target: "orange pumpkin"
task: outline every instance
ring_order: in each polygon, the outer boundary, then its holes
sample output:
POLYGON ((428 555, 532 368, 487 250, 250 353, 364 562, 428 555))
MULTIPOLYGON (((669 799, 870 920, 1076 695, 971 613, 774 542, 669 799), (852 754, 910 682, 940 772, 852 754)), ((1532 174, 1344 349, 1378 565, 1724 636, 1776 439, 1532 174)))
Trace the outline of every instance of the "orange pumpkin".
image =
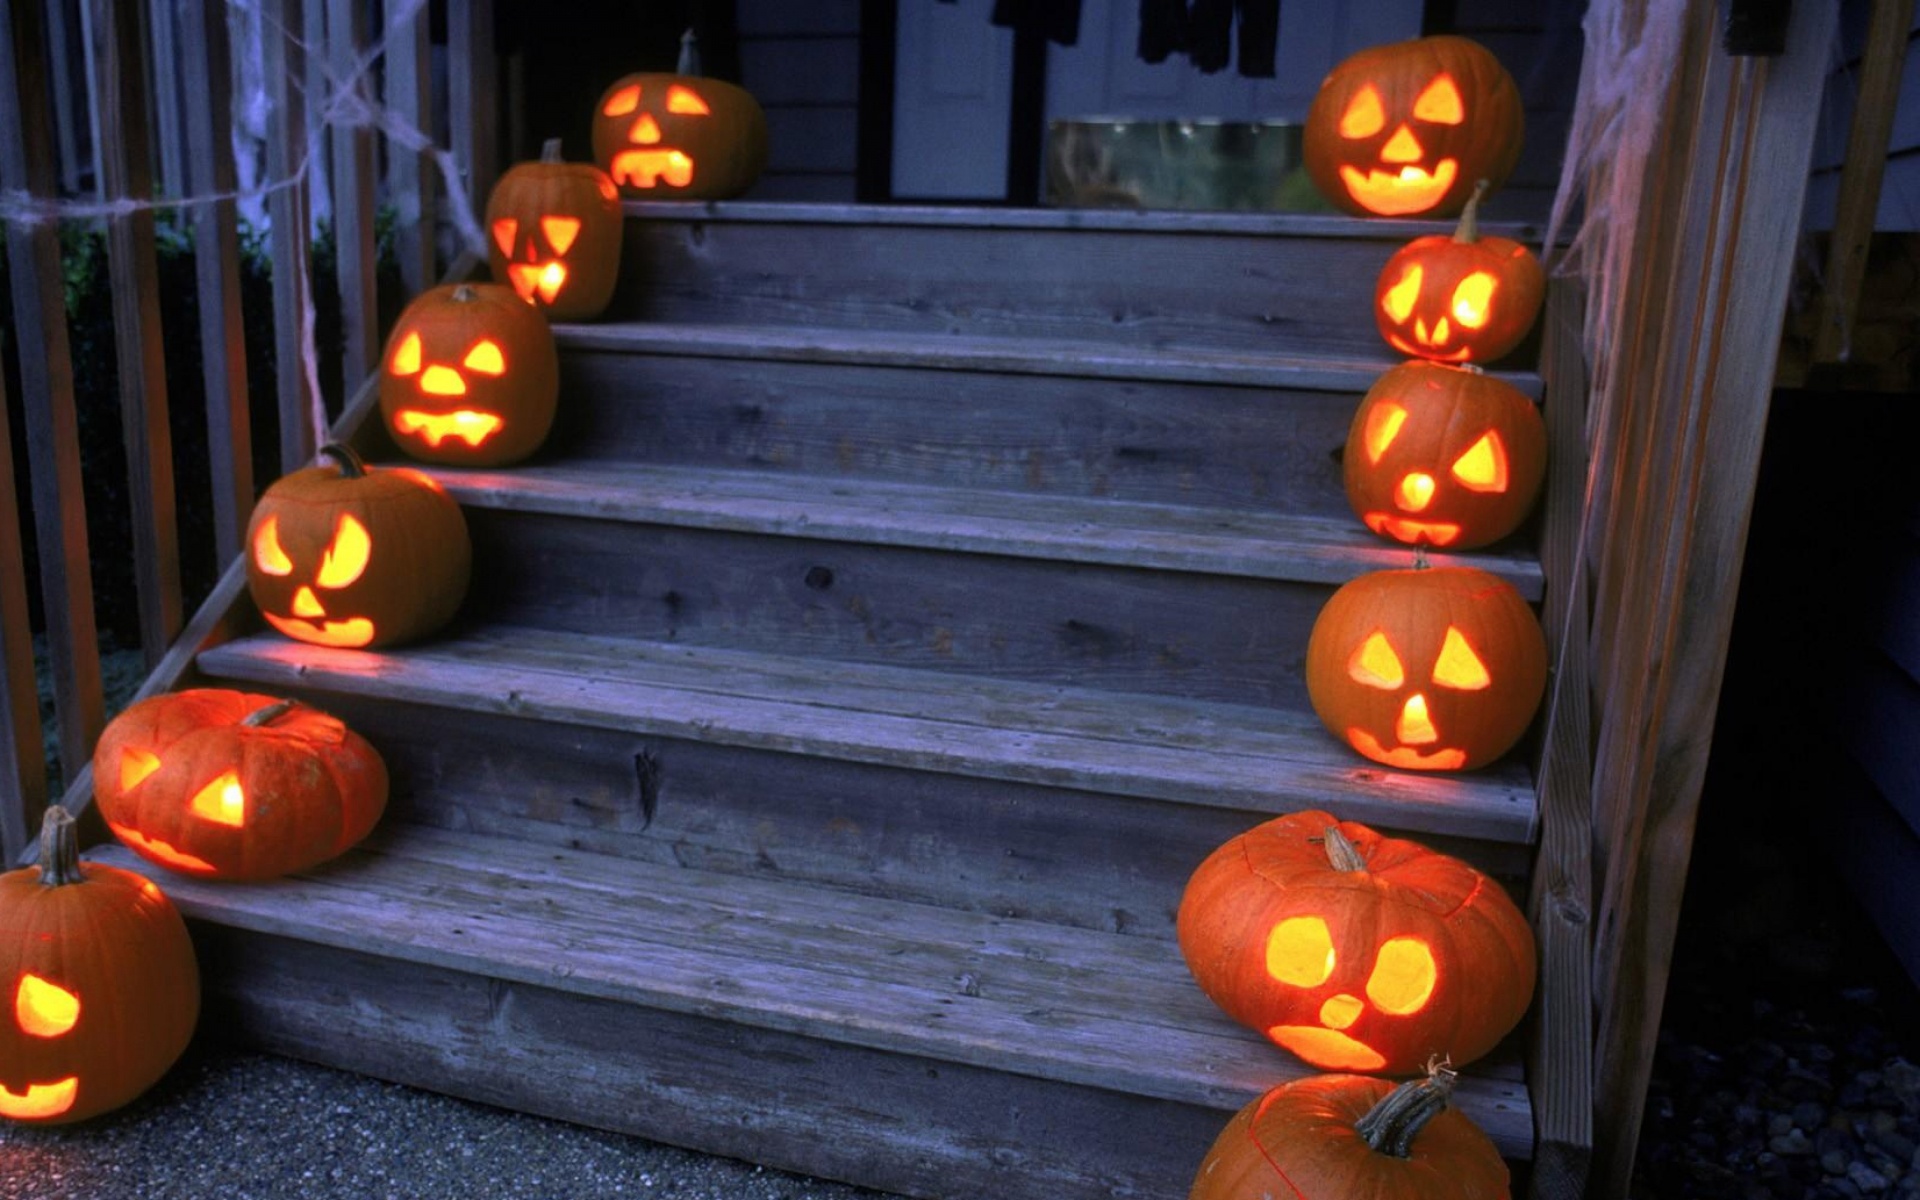
POLYGON ((648 72, 625 75, 607 88, 596 105, 591 129, 595 159, 627 197, 659 199, 729 199, 748 190, 766 164, 768 138, 765 114, 754 96, 735 84, 702 76, 691 29, 683 37, 681 54, 675 73, 648 72))
POLYGON ((1334 67, 1315 94, 1303 133, 1303 161, 1318 190, 1335 206, 1359 216, 1450 216, 1462 210, 1479 179, 1499 187, 1517 162, 1523 135, 1523 107, 1515 81, 1489 50, 1463 37, 1441 35, 1376 46, 1358 52, 1334 67))
POLYGON ((1361 400, 1351 425, 1342 460, 1346 494, 1355 513, 1373 532, 1405 543, 1459 549, 1486 545, 1512 533, 1528 515, 1544 479, 1547 445, 1544 424, 1533 402, 1516 388, 1477 370, 1415 360, 1387 370, 1361 400))
POLYGON ((486 210, 491 272, 495 281, 510 285, 522 299, 544 310, 552 321, 581 321, 598 316, 609 303, 618 277, 623 221, 616 188, 606 174, 591 164, 563 162, 558 138, 545 142, 539 162, 517 164, 494 185, 486 210))
POLYGON ((420 294, 401 312, 387 345, 379 381, 379 405, 389 433, 400 450, 421 461, 473 467, 508 465, 528 457, 544 442, 555 416, 559 386, 557 349, 546 318, 503 283, 441 285, 420 294))
POLYGON ((155 885, 137 874, 102 864, 80 864, 72 817, 57 806, 47 809, 40 838, 40 865, 0 874, 0 997, 9 1016, 0 1020, 0 1116, 23 1122, 61 1124, 82 1120, 122 1106, 152 1086, 178 1058, 190 1040, 199 1013, 199 978, 193 947, 179 913, 155 885))
POLYGON ((1396 252, 1383 268, 1376 287, 1375 312, 1380 333, 1392 347, 1411 356, 1453 363, 1488 363, 1503 357, 1516 348, 1532 329, 1544 301, 1545 275, 1536 256, 1526 247, 1510 239, 1478 235, 1477 205, 1483 188, 1476 188, 1453 236, 1432 235, 1415 239, 1396 252))
POLYGON ((247 534, 247 572, 250 595, 267 623, 286 636, 323 646, 363 648, 397 644, 430 634, 450 620, 464 598, 471 570, 471 547, 462 511, 438 483, 412 468, 370 468, 350 448, 332 443, 320 451, 326 462, 288 474, 269 487, 256 505, 247 534))
POLYGON ((1316 810, 1277 817, 1229 840, 1197 867, 1184 890, 1177 918, 1178 943, 1197 984, 1226 1013, 1317 1068, 1407 1074, 1438 1058, 1465 1065, 1487 1053, 1514 1027, 1529 1006, 1537 970, 1532 930, 1497 882, 1460 860, 1316 810))
POLYGON ((1454 1075, 1440 1070, 1434 1076, 1398 1084, 1359 1075, 1322 1075, 1284 1083, 1244 1107, 1221 1133, 1205 1158, 1190 1191, 1189 1200, 1247 1200, 1254 1197, 1287 1197, 1293 1200, 1347 1200, 1360 1195, 1373 1200, 1507 1200, 1511 1176, 1493 1142, 1461 1112, 1448 1106, 1454 1075))
POLYGON ((385 809, 388 775, 379 754, 340 720, 300 703, 224 689, 192 689, 150 697, 131 706, 109 723, 92 756, 96 799, 112 833, 147 860, 187 874, 238 880, 266 879, 305 869, 342 854, 371 831, 385 809))
POLYGON ((1420 567, 1367 573, 1340 587, 1323 607, 1309 636, 1305 676, 1311 703, 1326 727, 1364 756, 1392 767, 1420 770, 1458 770, 1479 767, 1503 755, 1525 733, 1545 691, 1548 649, 1537 618, 1512 586, 1486 571, 1468 567, 1420 567))

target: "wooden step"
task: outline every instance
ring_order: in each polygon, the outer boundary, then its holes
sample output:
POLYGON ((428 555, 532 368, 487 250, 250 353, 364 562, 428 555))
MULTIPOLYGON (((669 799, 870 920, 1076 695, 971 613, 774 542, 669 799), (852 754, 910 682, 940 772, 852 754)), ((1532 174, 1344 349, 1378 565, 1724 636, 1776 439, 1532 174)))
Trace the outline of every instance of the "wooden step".
MULTIPOLYGON (((1178 1195, 1231 1111, 1304 1067, 1219 1015, 1192 984, 1173 944, 880 900, 841 891, 735 878, 390 823, 364 847, 303 877, 239 887, 156 873, 197 929, 212 1014, 226 1031, 278 1050, 413 1084, 820 1175, 917 1195, 1073 1196, 1178 1195)), ((1456 1093, 1457 1103, 1513 1158, 1530 1154, 1531 1110, 1515 1064, 1508 1058, 1475 1067, 1456 1093)), ((117 845, 92 852, 97 860, 150 871, 117 845)))

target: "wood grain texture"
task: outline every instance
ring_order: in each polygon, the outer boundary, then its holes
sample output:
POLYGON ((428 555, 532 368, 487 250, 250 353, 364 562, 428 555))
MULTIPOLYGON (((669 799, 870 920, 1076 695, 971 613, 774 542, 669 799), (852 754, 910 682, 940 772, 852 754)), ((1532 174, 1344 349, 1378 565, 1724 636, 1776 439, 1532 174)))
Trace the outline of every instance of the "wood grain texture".
MULTIPOLYGON (((311 305, 308 287, 311 265, 306 233, 310 220, 307 180, 276 190, 268 199, 275 341, 275 372, 282 474, 308 464, 316 451, 312 406, 317 402, 306 371, 304 329, 311 305)), ((264 12, 263 58, 271 108, 266 141, 267 174, 274 179, 290 179, 307 143, 306 99, 296 82, 306 74, 305 52, 291 32, 305 29, 303 0, 268 0, 264 12)), ((307 4, 322 4, 327 0, 304 0, 307 4)))
MULTIPOLYGON (((27 573, 16 488, 11 430, 12 401, 8 391, 4 372, 0 370, 0 419, 0 455, 0 864, 11 864, 33 846, 47 798, 45 747, 40 716, 26 581, 27 573)), ((0 100, 9 94, 0 89, 0 100)))
MULTIPOLYGON (((341 319, 341 369, 346 391, 354 388, 371 373, 381 353, 376 282, 374 137, 371 129, 337 123, 327 133, 331 157, 332 210, 341 319)), ((325 6, 326 37, 325 52, 331 94, 355 79, 360 56, 367 43, 366 5, 358 0, 308 0, 325 6)), ((354 91, 374 92, 370 77, 358 78, 354 91)))
POLYGON ((1455 775, 1396 772, 1357 759, 1308 717, 1162 697, 1118 695, 979 677, 562 634, 494 630, 440 641, 395 655, 323 650, 265 636, 233 642, 200 655, 200 668, 216 677, 382 698, 458 711, 509 714, 533 720, 921 770, 1269 815, 1316 805, 1370 824, 1521 844, 1531 842, 1536 818, 1525 770, 1511 765, 1455 775))
MULTIPOLYGON (((395 244, 399 271, 407 296, 415 296, 433 284, 436 278, 437 199, 441 183, 436 162, 429 153, 388 146, 388 191, 396 210, 395 244)), ((396 22, 389 16, 385 75, 386 103, 402 119, 423 130, 435 128, 432 106, 433 84, 430 8, 423 6, 411 21, 396 22)))

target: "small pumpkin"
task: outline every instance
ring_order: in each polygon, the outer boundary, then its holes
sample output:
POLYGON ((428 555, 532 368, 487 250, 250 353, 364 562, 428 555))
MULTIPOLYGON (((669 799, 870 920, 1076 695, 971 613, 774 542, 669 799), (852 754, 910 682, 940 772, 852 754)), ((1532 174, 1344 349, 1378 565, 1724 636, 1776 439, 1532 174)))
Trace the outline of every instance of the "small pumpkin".
POLYGON ((1232 838, 1201 863, 1186 885, 1177 915, 1178 944, 1199 987, 1228 1015, 1319 1069, 1406 1074, 1437 1058, 1463 1065, 1484 1055, 1513 1029, 1530 1004, 1538 965, 1528 922, 1497 882, 1460 860, 1315 810, 1275 818, 1232 838))
POLYGON ((201 987, 193 947, 178 911, 153 883, 134 873, 103 864, 80 863, 73 819, 59 806, 48 808, 41 829, 39 865, 0 875, 0 998, 8 1015, 0 1021, 0 1115, 23 1123, 60 1124, 79 1121, 125 1105, 157 1082, 185 1050, 197 1021, 201 987))
POLYGON ((742 194, 753 184, 766 164, 768 141, 766 115, 755 98, 741 86, 702 75, 694 34, 685 32, 675 73, 648 72, 625 75, 607 88, 594 108, 592 135, 595 160, 626 196, 645 199, 728 199, 742 194))
POLYGON ((1372 1077, 1347 1074, 1314 1076, 1279 1085, 1241 1109, 1213 1143, 1190 1189, 1189 1200, 1247 1200, 1256 1196, 1304 1200, 1506 1200, 1510 1195, 1510 1174, 1495 1145, 1467 1116, 1449 1105, 1454 1074, 1442 1068, 1428 1077, 1395 1084, 1372 1077))
POLYGON ((1362 755, 1392 767, 1417 770, 1462 770, 1483 766, 1508 751, 1528 728, 1545 691, 1548 649, 1537 618, 1512 585, 1479 568, 1417 566, 1412 569, 1376 571, 1350 581, 1335 592, 1317 616, 1307 647, 1306 679, 1310 703, 1328 729, 1362 755))
POLYGON ((1479 179, 1496 188, 1505 181, 1517 161, 1523 137, 1524 110, 1514 78, 1486 48, 1464 37, 1439 35, 1365 48, 1335 66, 1315 94, 1303 132, 1303 163, 1319 191, 1338 208, 1358 216, 1451 216, 1461 212, 1479 179))
POLYGON ((1393 255, 1382 270, 1376 287, 1375 314, 1382 337, 1394 348, 1411 356, 1452 363, 1489 363, 1507 355, 1523 341, 1537 320, 1545 294, 1545 275, 1532 250, 1508 238, 1479 236, 1477 220, 1478 203, 1485 186, 1483 180, 1467 204, 1453 236, 1431 235, 1412 240, 1393 255))
POLYGON ((609 304, 618 277, 623 221, 616 188, 604 172, 591 164, 563 162, 559 138, 546 141, 539 161, 515 165, 495 185, 489 197, 485 219, 490 238, 489 257, 493 280, 510 285, 522 299, 544 310, 551 321, 582 321, 598 316, 609 304))
POLYGON ((322 646, 364 648, 398 644, 431 634, 451 619, 465 596, 471 569, 471 546, 462 510, 437 482, 410 468, 373 468, 346 446, 331 443, 320 450, 323 463, 290 473, 267 488, 256 505, 247 533, 247 576, 250 595, 266 622, 286 636, 322 646))
POLYGON ((128 708, 107 725, 92 757, 96 800, 111 831, 141 856, 161 866, 199 876, 239 880, 266 879, 309 868, 341 854, 366 836, 383 814, 388 792, 387 769, 376 750, 337 718, 295 701, 223 689, 193 689, 148 697, 128 708))
POLYGON ((1363 397, 1351 424, 1342 459, 1345 490, 1354 512, 1372 532, 1409 544, 1463 549, 1487 545, 1514 532, 1530 512, 1544 479, 1547 445, 1544 423, 1533 402, 1517 388, 1474 369, 1415 360, 1385 371, 1363 397))
POLYGON ((547 319, 504 284, 464 283, 438 286, 420 294, 401 313, 387 344, 378 386, 380 408, 389 433, 400 450, 421 461, 472 467, 500 466, 520 461, 541 447, 554 421, 559 387, 558 353, 547 319))

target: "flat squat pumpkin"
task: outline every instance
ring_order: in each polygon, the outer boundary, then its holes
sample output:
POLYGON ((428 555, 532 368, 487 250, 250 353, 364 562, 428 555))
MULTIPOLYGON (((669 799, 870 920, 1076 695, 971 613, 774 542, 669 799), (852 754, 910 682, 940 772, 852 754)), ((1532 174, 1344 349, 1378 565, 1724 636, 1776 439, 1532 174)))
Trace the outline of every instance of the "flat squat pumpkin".
POLYGON ((240 880, 265 879, 303 870, 337 856, 364 838, 383 814, 388 792, 388 773, 378 752, 338 719, 302 703, 226 689, 191 689, 147 698, 119 714, 104 731, 92 759, 96 798, 112 833, 143 857, 169 869, 200 876, 240 880))
POLYGON ((765 114, 754 96, 737 85, 702 75, 695 37, 690 29, 683 37, 676 72, 639 72, 620 78, 607 88, 594 108, 592 135, 595 160, 627 197, 643 199, 728 199, 744 193, 757 179, 767 160, 768 135, 765 114))
POLYGON ((598 316, 609 303, 618 277, 623 225, 617 190, 606 174, 591 164, 562 161, 559 139, 549 139, 538 162, 517 164, 497 182, 489 197, 486 215, 491 273, 496 282, 507 284, 524 300, 545 311, 551 321, 582 321, 598 316))

